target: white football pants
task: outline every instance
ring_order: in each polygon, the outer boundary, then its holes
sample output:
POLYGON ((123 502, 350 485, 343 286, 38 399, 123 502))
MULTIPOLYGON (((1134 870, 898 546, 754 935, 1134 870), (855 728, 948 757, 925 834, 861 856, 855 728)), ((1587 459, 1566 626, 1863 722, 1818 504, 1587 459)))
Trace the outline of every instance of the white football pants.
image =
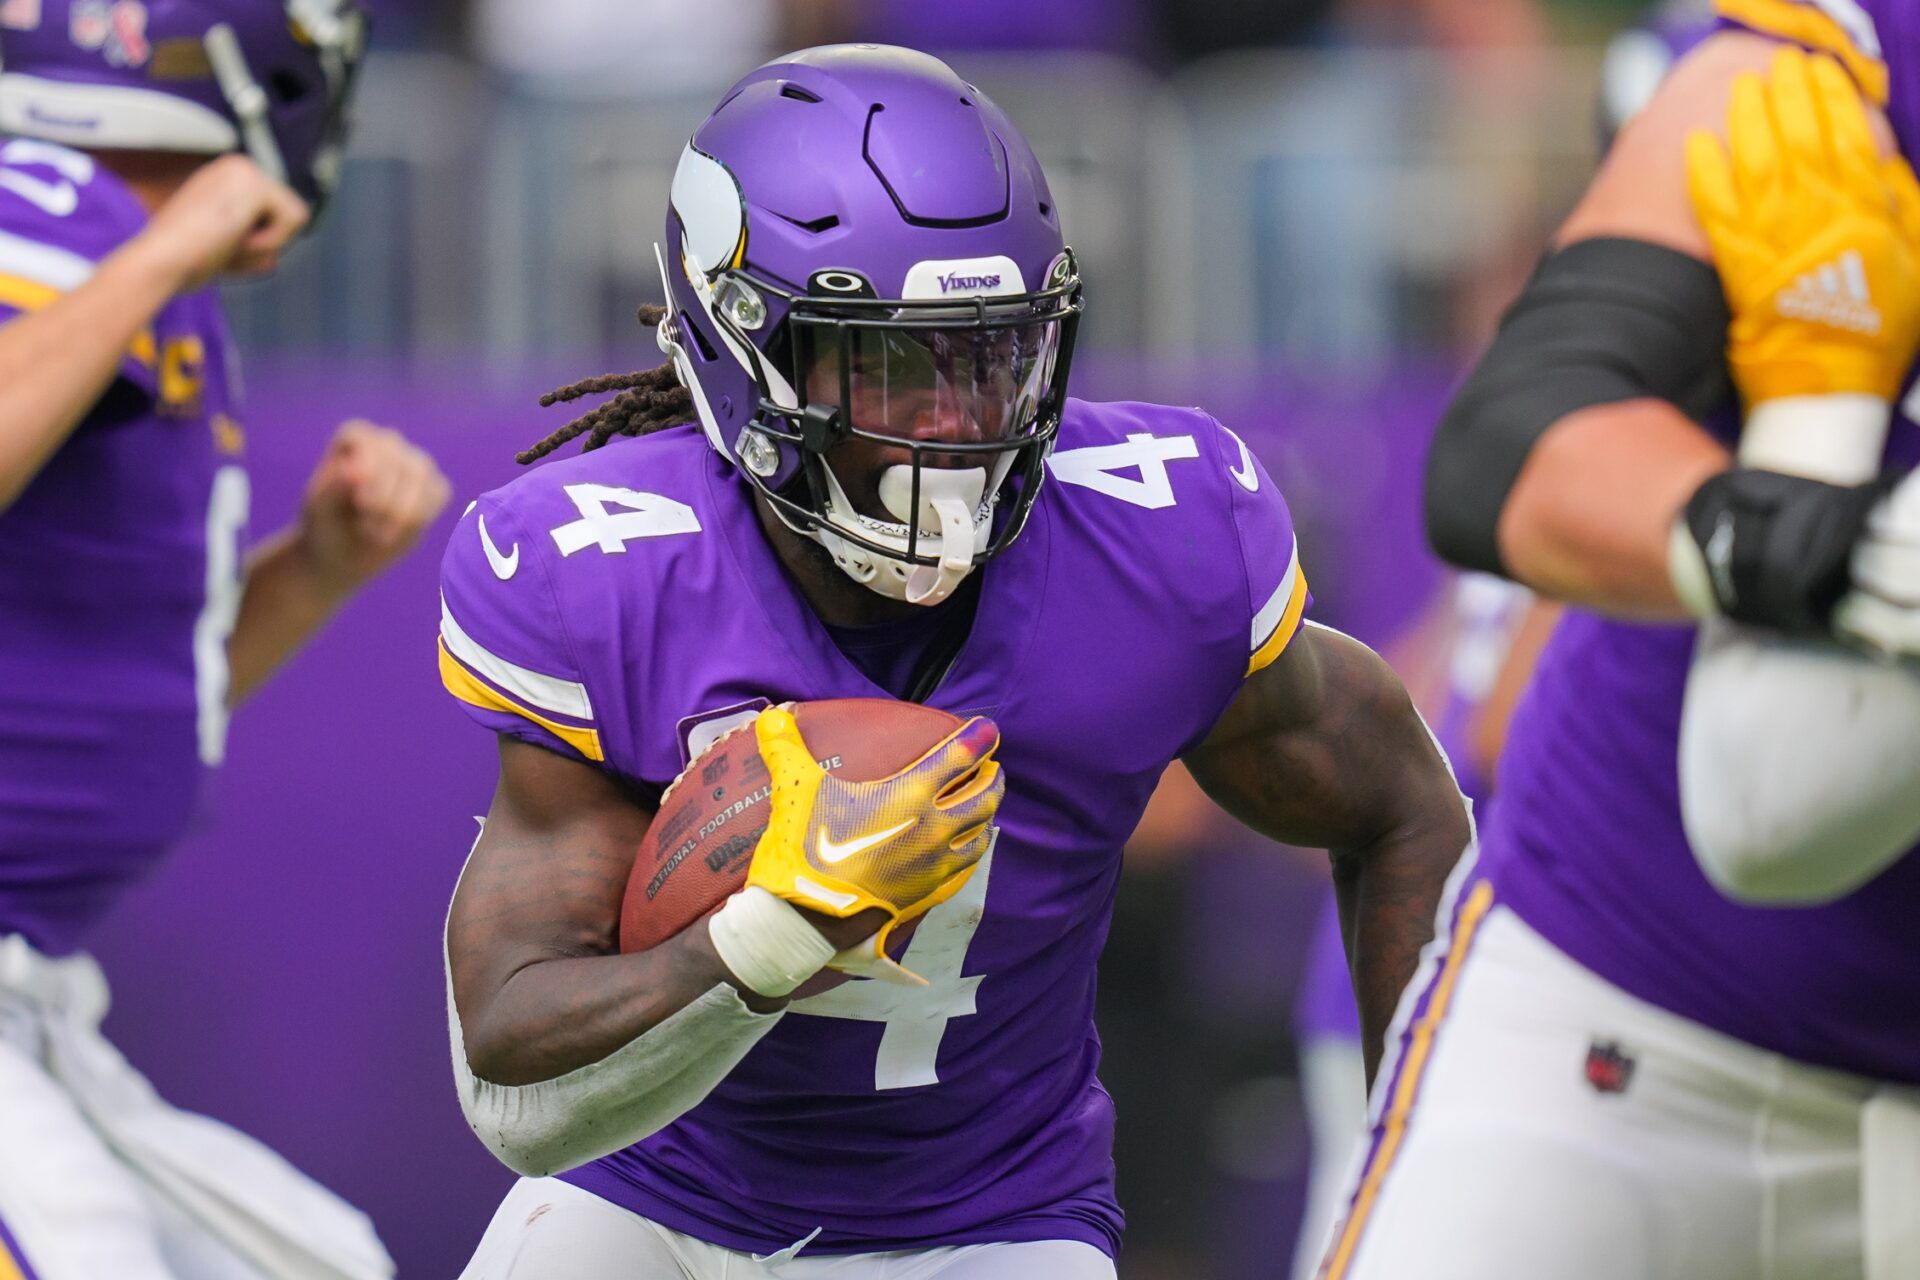
POLYGON ((553 1178, 522 1179, 511 1189, 497 1211, 460 1280, 1115 1280, 1114 1262, 1093 1246, 1075 1241, 979 1244, 917 1251, 849 1255, 791 1256, 793 1251, 763 1259, 716 1246, 669 1229, 573 1185, 553 1178))
POLYGON ((109 998, 98 966, 85 955, 50 961, 16 936, 0 937, 0 1279, 13 1280, 386 1280, 394 1271, 368 1220, 253 1139, 215 1121, 170 1107, 98 1032, 109 998))
POLYGON ((1369 1151, 1320 1274, 1328 1280, 1908 1280, 1920 1276, 1920 1094, 1788 1060, 1706 1029, 1633 998, 1574 963, 1493 899, 1483 883, 1472 892, 1401 1003, 1394 1053, 1374 1091, 1369 1151))
POLYGON ((1296 1243, 1291 1274, 1294 1280, 1314 1280, 1329 1234, 1342 1213, 1354 1163, 1363 1148, 1368 1131, 1364 1057, 1359 1039, 1323 1034, 1303 1041, 1299 1050, 1300 1081, 1311 1147, 1307 1195, 1296 1243))

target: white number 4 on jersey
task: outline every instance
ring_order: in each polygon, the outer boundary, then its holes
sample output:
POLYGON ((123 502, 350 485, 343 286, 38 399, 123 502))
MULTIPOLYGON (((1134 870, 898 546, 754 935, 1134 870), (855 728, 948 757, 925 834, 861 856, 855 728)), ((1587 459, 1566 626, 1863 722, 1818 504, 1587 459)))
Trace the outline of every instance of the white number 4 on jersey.
POLYGON ((625 553, 627 540, 700 532, 701 526, 691 506, 663 496, 614 486, 588 483, 564 486, 582 518, 555 528, 550 532, 563 558, 596 544, 605 554, 625 553))

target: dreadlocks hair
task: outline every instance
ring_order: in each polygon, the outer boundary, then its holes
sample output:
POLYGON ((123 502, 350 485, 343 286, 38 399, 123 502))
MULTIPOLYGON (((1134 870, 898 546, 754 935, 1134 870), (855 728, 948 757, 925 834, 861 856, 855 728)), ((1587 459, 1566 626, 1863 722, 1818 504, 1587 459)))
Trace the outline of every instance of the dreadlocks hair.
MULTIPOLYGON (((584 451, 596 450, 618 435, 640 436, 691 420, 695 413, 690 391, 680 382, 671 360, 649 370, 590 377, 540 396, 542 408, 590 395, 615 392, 619 394, 572 420, 515 457, 519 465, 530 465, 580 435, 589 434, 584 451)), ((641 325, 656 328, 667 315, 664 305, 641 305, 636 316, 641 325)))

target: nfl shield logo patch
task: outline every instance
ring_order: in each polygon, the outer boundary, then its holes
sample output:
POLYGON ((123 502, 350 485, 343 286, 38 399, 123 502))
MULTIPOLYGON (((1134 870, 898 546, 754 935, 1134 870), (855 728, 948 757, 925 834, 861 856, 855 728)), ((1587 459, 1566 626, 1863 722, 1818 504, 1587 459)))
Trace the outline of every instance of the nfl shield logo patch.
POLYGON ((1595 1040, 1590 1046, 1585 1065, 1585 1077, 1595 1091, 1604 1094, 1619 1094, 1624 1092, 1631 1080, 1635 1066, 1634 1059, 1622 1051, 1619 1043, 1608 1041, 1604 1042, 1595 1040))

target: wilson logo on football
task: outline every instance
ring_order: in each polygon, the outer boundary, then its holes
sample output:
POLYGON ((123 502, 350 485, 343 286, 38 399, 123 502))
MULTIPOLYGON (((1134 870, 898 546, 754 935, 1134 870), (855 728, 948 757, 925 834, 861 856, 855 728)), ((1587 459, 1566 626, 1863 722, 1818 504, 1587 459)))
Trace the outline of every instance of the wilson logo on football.
POLYGON ((1780 314, 1789 318, 1814 322, 1869 335, 1879 334, 1882 323, 1881 315, 1871 302, 1863 261, 1858 251, 1848 250, 1836 259, 1800 276, 1777 296, 1775 305, 1780 314))

